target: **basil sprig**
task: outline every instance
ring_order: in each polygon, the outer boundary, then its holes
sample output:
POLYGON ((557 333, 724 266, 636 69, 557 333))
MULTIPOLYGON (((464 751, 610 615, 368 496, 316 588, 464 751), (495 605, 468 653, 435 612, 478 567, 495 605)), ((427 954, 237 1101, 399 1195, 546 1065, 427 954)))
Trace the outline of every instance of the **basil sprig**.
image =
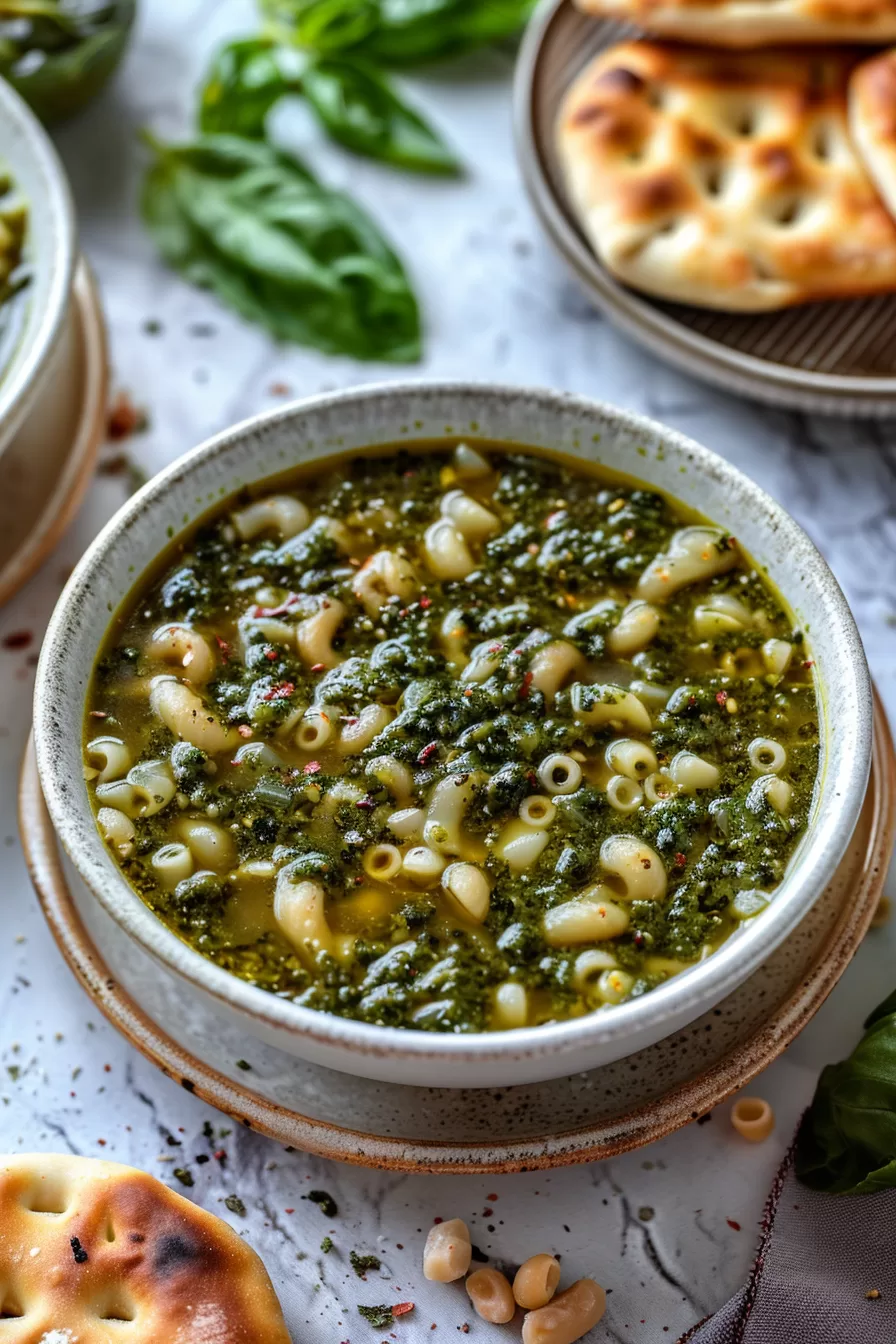
POLYGON ((348 196, 321 185, 300 162, 260 140, 213 134, 187 144, 171 146, 148 140, 156 158, 144 182, 142 214, 164 258, 191 282, 214 291, 225 304, 268 329, 277 338, 364 360, 407 362, 420 358, 420 322, 416 299, 401 263, 368 216, 348 196))
POLYGON ((799 1180, 815 1189, 838 1194, 865 1194, 896 1187, 896 990, 866 1019, 864 1036, 848 1059, 826 1067, 820 1076, 813 1101, 802 1122, 797 1141, 795 1170, 799 1180))
POLYGON ((449 175, 460 173, 460 165, 455 155, 429 123, 397 94, 390 82, 375 69, 359 59, 308 55, 267 38, 235 41, 220 49, 215 57, 200 96, 199 122, 203 132, 264 136, 266 119, 273 106, 287 95, 304 95, 328 135, 354 152, 412 171, 449 175))
POLYGON ((261 9, 278 35, 320 52, 351 52, 388 66, 417 65, 453 57, 518 34, 534 8, 534 0, 261 0, 261 9))

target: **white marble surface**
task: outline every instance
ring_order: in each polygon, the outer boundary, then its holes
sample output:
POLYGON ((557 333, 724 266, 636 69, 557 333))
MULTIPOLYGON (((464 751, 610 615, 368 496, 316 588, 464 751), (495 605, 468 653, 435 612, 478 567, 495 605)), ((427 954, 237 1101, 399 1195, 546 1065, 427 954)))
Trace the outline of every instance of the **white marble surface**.
MULTIPOLYGON (((100 474, 72 532, 41 573, 0 615, 0 637, 33 630, 31 647, 0 650, 0 1150, 65 1150, 135 1163, 172 1181, 171 1153, 194 1172, 193 1198, 230 1219, 264 1257, 301 1344, 381 1339, 355 1312, 356 1303, 415 1300, 418 1310, 395 1324, 398 1340, 442 1339, 465 1327, 480 1341, 513 1337, 474 1318, 462 1289, 423 1284, 418 1261, 422 1233, 437 1215, 468 1217, 478 1245, 500 1264, 546 1247, 562 1254, 566 1276, 592 1273, 612 1291, 607 1317, 592 1338, 648 1344, 673 1339, 727 1297, 746 1275, 767 1186, 822 1064, 849 1049, 868 1010, 894 986, 894 927, 874 932, 818 1018, 753 1088, 774 1103, 780 1121, 773 1141, 753 1149, 736 1140, 723 1107, 708 1123, 617 1161, 554 1173, 484 1178, 385 1175, 308 1158, 236 1128, 220 1142, 229 1160, 198 1165, 204 1120, 225 1128, 228 1123, 160 1075, 108 1027, 65 969, 40 918, 24 870, 15 822, 16 773, 28 726, 33 660, 39 636, 70 565, 124 496, 125 477, 100 474), (385 1269, 360 1283, 347 1263, 350 1248, 380 1254, 385 1269), (338 1200, 338 1217, 328 1221, 301 1193, 326 1188, 338 1200), (234 1192, 246 1203, 246 1218, 227 1213, 220 1200, 234 1192), (336 1247, 326 1258, 317 1249, 328 1232, 336 1247)), ((592 312, 547 250, 524 200, 513 158, 509 106, 510 54, 495 53, 415 90, 474 167, 464 183, 425 183, 318 149, 308 154, 332 180, 350 181, 403 247, 425 299, 428 355, 420 373, 490 377, 567 388, 649 412, 696 436, 747 470, 799 518, 830 560, 858 616, 875 674, 892 714, 896 707, 896 445, 889 425, 852 425, 763 410, 693 384, 632 347, 592 312)), ((117 385, 150 410, 151 430, 127 445, 138 466, 149 472, 225 424, 278 402, 278 383, 298 394, 402 373, 275 347, 160 268, 136 218, 140 125, 170 133, 185 127, 198 71, 216 40, 253 27, 250 0, 145 0, 136 43, 117 87, 57 140, 73 180, 85 248, 103 284, 117 385), (143 330, 150 318, 163 324, 157 336, 143 330)))

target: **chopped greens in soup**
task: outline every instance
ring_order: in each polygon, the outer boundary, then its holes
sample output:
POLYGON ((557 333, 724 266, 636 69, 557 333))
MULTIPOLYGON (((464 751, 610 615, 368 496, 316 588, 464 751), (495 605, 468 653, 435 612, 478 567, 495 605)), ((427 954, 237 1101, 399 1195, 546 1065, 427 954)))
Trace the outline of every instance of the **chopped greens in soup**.
POLYGON ((808 651, 777 597, 727 532, 689 517, 658 493, 572 462, 499 445, 432 444, 427 450, 358 457, 294 479, 275 493, 243 498, 181 540, 117 618, 95 674, 88 705, 86 767, 100 829, 131 883, 152 910, 205 956, 248 982, 312 1008, 376 1024, 453 1032, 514 1028, 577 1016, 643 994, 702 958, 768 903, 807 822, 818 764, 817 710, 808 651))
POLYGON ((18 336, 23 314, 23 299, 27 281, 27 270, 23 260, 26 245, 29 213, 27 205, 16 193, 12 180, 0 165, 0 376, 18 336))

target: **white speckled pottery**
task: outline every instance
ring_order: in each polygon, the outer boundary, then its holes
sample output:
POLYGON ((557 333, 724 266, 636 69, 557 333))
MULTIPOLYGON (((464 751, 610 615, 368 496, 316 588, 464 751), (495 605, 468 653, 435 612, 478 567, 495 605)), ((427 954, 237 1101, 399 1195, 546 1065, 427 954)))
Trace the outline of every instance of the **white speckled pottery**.
POLYGON ((23 327, 5 365, 0 368, 0 455, 53 381, 77 359, 78 327, 72 296, 76 251, 76 224, 66 176, 48 136, 28 106, 8 84, 0 78, 0 172, 10 172, 17 190, 29 204, 29 250, 32 272, 23 327))
POLYGON ((865 795, 871 759, 872 695, 862 644, 843 595, 818 552, 797 524, 751 481, 707 449, 657 423, 610 406, 544 390, 426 382, 374 386, 310 399, 253 419, 217 436, 170 466, 131 498, 100 534, 73 573, 50 622, 38 670, 35 700, 35 742, 42 789, 59 838, 90 892, 131 939, 189 984, 202 1005, 234 1017, 262 1040, 316 1064, 382 1081, 446 1087, 473 1087, 530 1083, 597 1067, 645 1048, 700 1016, 748 978, 788 938, 822 893, 850 841, 865 795), (313 1012, 254 988, 208 962, 160 923, 127 884, 99 836, 82 776, 82 723, 90 673, 110 617, 168 539, 245 484, 352 449, 449 435, 490 439, 551 449, 626 472, 679 499, 730 530, 766 571, 810 635, 821 707, 822 761, 810 826, 769 908, 705 961, 643 997, 594 1016, 509 1033, 454 1036, 377 1027, 313 1012))

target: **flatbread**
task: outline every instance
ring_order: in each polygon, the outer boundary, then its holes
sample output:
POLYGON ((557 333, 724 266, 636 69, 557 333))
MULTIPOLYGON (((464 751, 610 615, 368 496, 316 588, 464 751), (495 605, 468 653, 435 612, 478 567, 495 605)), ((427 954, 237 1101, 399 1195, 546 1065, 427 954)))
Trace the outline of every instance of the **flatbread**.
POLYGON ((860 64, 853 70, 849 86, 849 125, 855 145, 881 196, 891 213, 896 216, 896 50, 890 50, 860 64))
POLYGON ((146 1173, 121 1165, 78 1157, 40 1154, 0 1158, 0 1340, 5 1344, 259 1344, 291 1344, 276 1297, 260 1258, 227 1224, 176 1194, 146 1173))
POLYGON ((855 54, 799 50, 726 53, 642 41, 624 43, 604 51, 581 74, 565 99, 557 127, 557 144, 573 209, 601 261, 619 280, 655 296, 726 311, 770 311, 810 300, 871 294, 896 289, 896 227, 851 141, 847 124, 846 86, 855 54))
POLYGON ((896 0, 575 0, 578 7, 586 13, 634 22, 651 35, 714 46, 741 48, 794 43, 887 43, 896 41, 896 0))

